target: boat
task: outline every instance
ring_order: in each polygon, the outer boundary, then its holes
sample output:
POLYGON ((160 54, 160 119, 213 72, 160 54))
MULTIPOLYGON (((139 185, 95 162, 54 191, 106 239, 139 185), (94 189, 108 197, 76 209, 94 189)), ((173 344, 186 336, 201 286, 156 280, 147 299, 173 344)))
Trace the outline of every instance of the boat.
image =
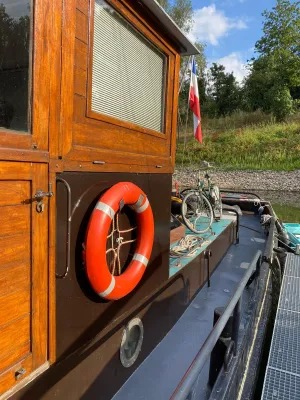
POLYGON ((298 223, 283 223, 283 227, 288 234, 290 239, 290 246, 294 248, 297 248, 298 254, 300 253, 300 224, 298 223), (298 245, 298 249, 297 247, 298 245))
POLYGON ((3 0, 0 7, 1 49, 0 80, 0 222, 0 399, 26 400, 155 399, 183 398, 238 399, 255 394, 271 308, 271 285, 279 272, 273 247, 278 247, 274 212, 269 202, 240 193, 223 196, 223 219, 214 222, 209 233, 192 237, 188 251, 185 246, 190 233, 177 217, 171 214, 172 176, 175 163, 180 57, 197 54, 198 50, 180 30, 155 0, 71 0, 15 1, 3 0), (260 224, 262 214, 271 216, 268 226, 260 224))

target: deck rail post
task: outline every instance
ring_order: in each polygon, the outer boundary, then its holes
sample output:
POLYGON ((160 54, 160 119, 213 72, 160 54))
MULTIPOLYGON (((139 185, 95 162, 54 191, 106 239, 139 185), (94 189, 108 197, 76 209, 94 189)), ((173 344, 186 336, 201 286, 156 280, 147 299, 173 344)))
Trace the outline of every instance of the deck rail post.
POLYGON ((233 340, 235 344, 234 349, 234 356, 236 356, 237 352, 238 343, 239 331, 240 322, 241 314, 241 299, 240 297, 234 309, 233 314, 233 331, 232 340, 233 340))

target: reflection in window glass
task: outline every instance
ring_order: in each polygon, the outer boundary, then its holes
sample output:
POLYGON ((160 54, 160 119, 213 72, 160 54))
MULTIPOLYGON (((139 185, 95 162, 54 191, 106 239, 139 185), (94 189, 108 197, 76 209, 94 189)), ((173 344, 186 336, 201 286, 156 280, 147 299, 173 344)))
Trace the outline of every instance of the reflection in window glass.
POLYGON ((30 0, 0 0, 0 129, 5 128, 20 131, 27 131, 30 129, 29 106, 29 75, 30 53, 30 19, 31 9, 30 0))

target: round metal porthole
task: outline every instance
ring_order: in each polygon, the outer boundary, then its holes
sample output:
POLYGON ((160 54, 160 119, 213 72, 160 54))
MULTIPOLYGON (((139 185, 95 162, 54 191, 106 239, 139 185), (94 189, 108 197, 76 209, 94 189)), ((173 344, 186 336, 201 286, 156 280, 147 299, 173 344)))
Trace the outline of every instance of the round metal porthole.
POLYGON ((124 329, 122 335, 120 350, 120 359, 123 366, 127 368, 134 364, 141 350, 143 340, 144 330, 142 322, 139 318, 133 318, 127 325, 124 329))

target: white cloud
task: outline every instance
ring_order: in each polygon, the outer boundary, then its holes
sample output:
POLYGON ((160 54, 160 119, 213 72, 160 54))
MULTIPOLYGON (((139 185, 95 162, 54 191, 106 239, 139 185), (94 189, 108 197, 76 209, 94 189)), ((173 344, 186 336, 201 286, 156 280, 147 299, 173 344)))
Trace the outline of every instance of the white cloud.
POLYGON ((192 30, 189 35, 189 38, 193 41, 199 40, 200 41, 209 43, 215 46, 219 44, 219 39, 227 35, 229 31, 235 29, 239 30, 248 28, 245 22, 243 19, 234 19, 226 17, 223 11, 215 9, 217 5, 213 4, 212 5, 195 10, 194 15, 194 25, 192 30))
POLYGON ((239 83, 241 83, 244 77, 248 75, 248 70, 246 69, 246 65, 242 58, 241 54, 237 52, 234 52, 230 54, 215 61, 213 61, 224 66, 227 73, 233 73, 239 83))

